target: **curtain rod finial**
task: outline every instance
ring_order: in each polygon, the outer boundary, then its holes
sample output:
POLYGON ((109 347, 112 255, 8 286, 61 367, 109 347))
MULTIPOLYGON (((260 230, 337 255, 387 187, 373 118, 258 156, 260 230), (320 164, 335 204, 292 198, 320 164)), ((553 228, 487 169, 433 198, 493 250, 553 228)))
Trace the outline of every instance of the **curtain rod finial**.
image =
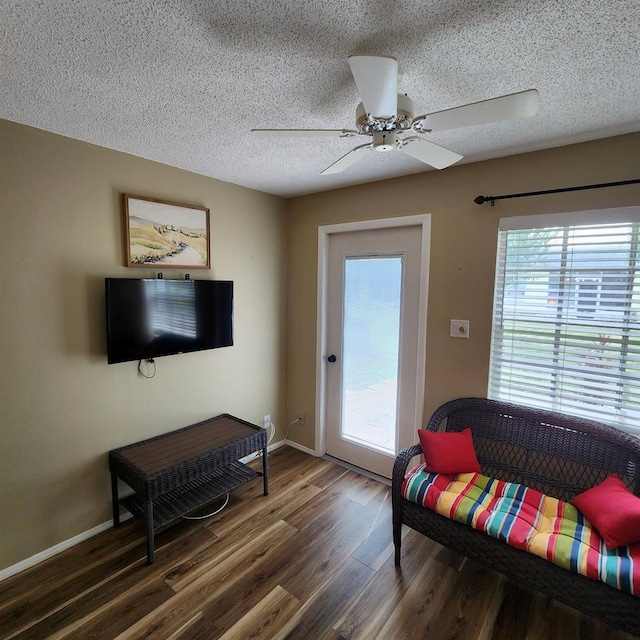
POLYGON ((479 205, 481 205, 490 199, 482 195, 478 195, 474 200, 475 203, 479 205))

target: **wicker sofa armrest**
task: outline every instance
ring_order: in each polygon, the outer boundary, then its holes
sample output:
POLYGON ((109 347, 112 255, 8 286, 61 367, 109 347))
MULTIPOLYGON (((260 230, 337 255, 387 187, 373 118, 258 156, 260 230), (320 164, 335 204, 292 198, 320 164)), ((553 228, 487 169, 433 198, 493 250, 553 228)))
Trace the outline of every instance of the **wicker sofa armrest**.
POLYGON ((410 461, 415 457, 422 454, 422 450, 420 444, 416 444, 400 451, 396 458, 393 469, 392 480, 393 529, 393 534, 396 553, 395 564, 400 565, 400 540, 402 520, 403 503, 402 488, 404 478, 410 461))
POLYGON ((395 460, 393 470, 392 483, 394 487, 401 485, 407 470, 408 465, 413 458, 422 454, 422 449, 420 444, 416 444, 400 451, 395 460))

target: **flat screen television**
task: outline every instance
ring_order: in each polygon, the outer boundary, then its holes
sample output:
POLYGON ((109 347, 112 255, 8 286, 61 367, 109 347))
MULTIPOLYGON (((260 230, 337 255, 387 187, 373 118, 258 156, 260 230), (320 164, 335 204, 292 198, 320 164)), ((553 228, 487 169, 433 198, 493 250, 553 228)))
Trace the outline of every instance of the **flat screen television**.
POLYGON ((107 339, 107 355, 109 364, 224 347, 233 345, 233 281, 105 278, 107 339))

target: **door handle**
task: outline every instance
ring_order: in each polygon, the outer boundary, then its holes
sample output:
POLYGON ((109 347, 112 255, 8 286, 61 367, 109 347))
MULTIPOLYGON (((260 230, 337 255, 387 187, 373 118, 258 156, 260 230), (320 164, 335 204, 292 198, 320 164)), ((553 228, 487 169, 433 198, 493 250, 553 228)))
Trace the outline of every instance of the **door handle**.
POLYGON ((336 356, 332 354, 333 355, 327 356, 329 357, 327 359, 329 363, 335 363, 336 361, 336 356))

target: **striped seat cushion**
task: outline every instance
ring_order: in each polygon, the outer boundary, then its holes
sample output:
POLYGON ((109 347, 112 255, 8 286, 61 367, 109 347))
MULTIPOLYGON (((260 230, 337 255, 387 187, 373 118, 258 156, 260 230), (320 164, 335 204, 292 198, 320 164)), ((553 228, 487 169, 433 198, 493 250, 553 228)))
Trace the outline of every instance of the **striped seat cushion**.
POLYGON ((495 503, 485 526, 485 532, 489 535, 507 542, 511 546, 526 551, 530 541, 537 531, 543 519, 542 509, 544 505, 545 498, 544 494, 521 485, 513 483, 505 483, 501 497, 495 503))
POLYGON ((449 475, 426 472, 426 464, 423 463, 410 471, 405 477, 402 489, 404 497, 411 501, 434 510, 437 499, 441 493, 450 483, 456 477, 453 475, 449 475))
POLYGON ((492 479, 479 473, 463 473, 455 475, 448 475, 427 472, 424 463, 415 468, 406 475, 404 486, 404 497, 457 521, 484 531, 484 526, 494 504, 499 498, 506 483, 492 479))
POLYGON ((477 473, 464 473, 457 475, 441 493, 435 506, 436 512, 450 518, 484 532, 487 520, 500 496, 505 483, 477 473))
POLYGON ((587 577, 605 582, 613 587, 640 596, 640 544, 614 549, 607 548, 599 534, 574 506, 519 484, 499 481, 477 473, 446 475, 426 472, 423 464, 407 473, 404 485, 404 498, 429 508, 444 516, 475 528, 514 547, 533 554, 587 577))

